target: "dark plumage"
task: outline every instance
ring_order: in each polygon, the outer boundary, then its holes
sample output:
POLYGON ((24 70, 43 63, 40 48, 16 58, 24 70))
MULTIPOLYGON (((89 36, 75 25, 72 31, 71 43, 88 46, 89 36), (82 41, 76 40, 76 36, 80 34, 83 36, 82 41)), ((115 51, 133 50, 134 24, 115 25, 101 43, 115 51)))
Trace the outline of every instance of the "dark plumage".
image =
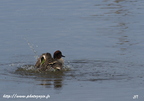
POLYGON ((38 59, 35 65, 35 68, 39 69, 43 71, 49 70, 52 69, 61 70, 63 66, 64 62, 62 58, 60 57, 64 57, 61 52, 62 51, 57 50, 59 51, 56 51, 53 55, 54 58, 53 59, 50 53, 43 53, 38 59))

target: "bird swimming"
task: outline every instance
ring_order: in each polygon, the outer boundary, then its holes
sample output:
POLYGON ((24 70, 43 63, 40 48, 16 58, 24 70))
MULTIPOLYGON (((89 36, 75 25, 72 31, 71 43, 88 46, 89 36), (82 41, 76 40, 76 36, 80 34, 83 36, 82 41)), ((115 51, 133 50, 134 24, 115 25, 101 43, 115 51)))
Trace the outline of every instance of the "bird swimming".
POLYGON ((66 57, 65 56, 61 54, 63 53, 59 50, 58 50, 54 52, 53 57, 52 57, 50 53, 43 53, 38 59, 35 65, 35 68, 43 71, 48 71, 52 69, 54 70, 58 70, 58 71, 62 70, 62 69, 64 65, 64 61, 62 57, 66 57))

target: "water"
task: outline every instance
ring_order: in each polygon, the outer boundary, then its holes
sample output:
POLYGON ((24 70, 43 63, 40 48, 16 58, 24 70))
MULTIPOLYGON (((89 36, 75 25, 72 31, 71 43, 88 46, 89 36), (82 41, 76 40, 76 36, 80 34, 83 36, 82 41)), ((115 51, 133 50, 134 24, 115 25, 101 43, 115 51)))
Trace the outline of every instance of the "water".
MULTIPOLYGON (((73 101, 77 100, 82 101, 130 101, 134 100, 143 101, 144 97, 144 74, 143 53, 144 47, 143 34, 144 2, 143 0, 92 0, 51 0, 26 0, 22 1, 18 0, 0 0, 0 48, 1 46, 0 53, 1 56, 0 61, 0 100, 5 101, 13 101, 17 100, 21 101, 25 101, 27 98, 12 98, 8 99, 3 97, 4 94, 9 95, 17 94, 18 95, 49 95, 50 98, 36 99, 38 100, 65 101, 73 101), (46 52, 52 53, 56 50, 61 50, 65 56, 65 64, 68 69, 68 71, 47 73, 40 73, 24 70, 21 68, 32 68, 36 61, 36 57, 46 52)), ((26 100, 34 101, 36 98, 30 98, 26 100)))

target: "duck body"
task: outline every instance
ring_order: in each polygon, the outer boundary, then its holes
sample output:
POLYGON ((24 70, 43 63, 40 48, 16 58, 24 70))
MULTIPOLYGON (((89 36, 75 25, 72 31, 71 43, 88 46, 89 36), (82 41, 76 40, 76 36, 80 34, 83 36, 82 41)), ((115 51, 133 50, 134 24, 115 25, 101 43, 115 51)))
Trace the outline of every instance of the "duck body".
POLYGON ((61 71, 64 64, 64 60, 61 58, 64 57, 61 52, 62 51, 57 50, 59 51, 54 52, 53 57, 53 59, 50 53, 43 53, 38 59, 35 65, 35 68, 43 71, 47 71, 48 70, 49 71, 51 69, 60 71, 60 69, 61 71))

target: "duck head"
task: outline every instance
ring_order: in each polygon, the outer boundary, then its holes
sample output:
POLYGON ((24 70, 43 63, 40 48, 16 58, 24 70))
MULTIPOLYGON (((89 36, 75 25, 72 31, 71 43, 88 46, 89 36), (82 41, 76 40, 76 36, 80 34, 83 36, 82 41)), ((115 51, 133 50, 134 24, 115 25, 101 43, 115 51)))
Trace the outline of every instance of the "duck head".
POLYGON ((61 57, 65 57, 65 56, 61 54, 63 53, 59 50, 58 50, 54 52, 53 57, 55 59, 60 59, 61 57))
POLYGON ((43 53, 38 59, 35 65, 36 68, 41 68, 42 66, 42 68, 47 66, 49 63, 53 62, 53 59, 50 53, 43 53))

